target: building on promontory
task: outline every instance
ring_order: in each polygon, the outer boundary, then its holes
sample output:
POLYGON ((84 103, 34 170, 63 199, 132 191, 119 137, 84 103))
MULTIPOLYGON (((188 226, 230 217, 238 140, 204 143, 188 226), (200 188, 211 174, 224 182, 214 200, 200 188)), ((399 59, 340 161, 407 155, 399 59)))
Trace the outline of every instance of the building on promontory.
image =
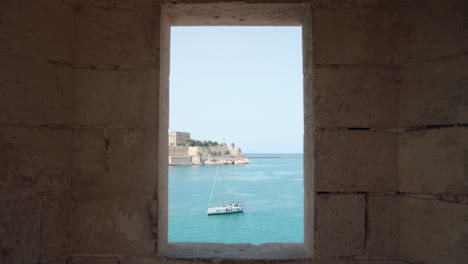
POLYGON ((173 131, 169 131, 169 136, 168 140, 169 142, 169 146, 186 146, 188 142, 191 138, 191 134, 188 132, 173 131))
POLYGON ((217 142, 207 141, 192 140, 188 132, 169 131, 169 153, 168 157, 169 161, 169 165, 206 165, 229 164, 248 164, 251 162, 243 154, 240 148, 235 147, 234 143, 228 146, 224 143, 219 145, 217 142))

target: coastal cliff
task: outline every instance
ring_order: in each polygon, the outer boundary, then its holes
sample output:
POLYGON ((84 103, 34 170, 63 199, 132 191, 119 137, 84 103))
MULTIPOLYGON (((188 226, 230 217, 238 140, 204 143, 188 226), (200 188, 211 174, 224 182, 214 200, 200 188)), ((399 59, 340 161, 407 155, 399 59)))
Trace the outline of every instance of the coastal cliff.
POLYGON ((169 146, 169 165, 206 165, 229 164, 249 164, 250 162, 246 156, 244 156, 240 148, 235 148, 233 144, 230 146, 223 145, 215 146, 169 146))

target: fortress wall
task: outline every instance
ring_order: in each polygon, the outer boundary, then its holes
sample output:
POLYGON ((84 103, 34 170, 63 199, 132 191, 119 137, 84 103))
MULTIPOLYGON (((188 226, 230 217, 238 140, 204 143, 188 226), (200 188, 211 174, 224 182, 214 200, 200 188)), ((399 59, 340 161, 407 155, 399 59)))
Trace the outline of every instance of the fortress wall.
POLYGON ((190 156, 169 156, 169 165, 193 165, 192 161, 192 157, 190 156))
POLYGON ((227 147, 220 146, 204 147, 179 147, 169 146, 169 156, 188 156, 201 155, 206 157, 209 156, 222 157, 224 153, 226 158, 231 155, 232 156, 243 156, 243 155, 239 150, 238 148, 231 150, 227 147))
POLYGON ((190 147, 177 147, 169 146, 169 156, 188 156, 189 154, 190 147))
POLYGON ((169 165, 198 165, 203 163, 207 165, 212 165, 222 161, 223 160, 227 163, 241 162, 243 164, 248 163, 248 159, 237 149, 231 150, 227 147, 220 146, 206 147, 181 147, 169 146, 169 165), (198 156, 202 156, 199 159, 198 156), (226 154, 224 153, 229 152, 226 154))

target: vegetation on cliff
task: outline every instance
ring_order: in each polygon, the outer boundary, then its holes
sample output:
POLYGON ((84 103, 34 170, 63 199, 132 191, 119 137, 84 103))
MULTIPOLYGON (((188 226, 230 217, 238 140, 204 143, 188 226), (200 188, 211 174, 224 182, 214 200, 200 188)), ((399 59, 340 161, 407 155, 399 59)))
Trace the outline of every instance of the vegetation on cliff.
POLYGON ((214 141, 214 142, 210 140, 206 141, 208 140, 199 141, 201 140, 188 139, 187 142, 188 146, 193 146, 191 147, 198 146, 207 147, 216 146, 220 146, 220 144, 218 142, 214 141))

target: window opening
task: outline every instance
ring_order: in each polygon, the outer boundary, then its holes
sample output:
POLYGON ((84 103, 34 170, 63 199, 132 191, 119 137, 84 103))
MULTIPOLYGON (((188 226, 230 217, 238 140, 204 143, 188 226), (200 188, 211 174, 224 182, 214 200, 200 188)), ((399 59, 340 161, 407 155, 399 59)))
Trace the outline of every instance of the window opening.
POLYGON ((168 135, 169 149, 168 242, 199 242, 240 244, 247 243, 258 245, 265 243, 304 243, 303 154, 302 34, 301 27, 205 27, 171 27, 170 86, 169 131, 168 135), (210 216, 207 207, 213 207, 210 216))
MULTIPOLYGON (((313 83, 312 58, 312 25, 311 6, 303 3, 292 4, 288 3, 244 3, 168 4, 163 5, 161 12, 159 89, 159 130, 158 169, 157 216, 157 251, 159 256, 171 258, 187 258, 191 259, 206 258, 239 259, 310 259, 314 253, 314 191, 313 176, 314 158, 311 148, 304 147, 303 207, 304 219, 303 243, 270 243, 258 245, 250 244, 233 244, 190 242, 170 242, 168 231, 168 206, 169 202, 168 159, 169 103, 170 41, 171 27, 179 26, 302 26, 303 49, 302 58, 304 63, 303 70, 304 113, 307 113, 307 118, 303 118, 304 134, 304 146, 310 146, 314 142, 312 102, 313 83)), ((224 135, 227 142, 236 142, 237 140, 224 135)), ((197 111, 192 111, 188 114, 197 115, 197 111)), ((237 145, 243 145, 240 141, 237 145)), ((179 129, 172 127, 173 130, 179 129)))

